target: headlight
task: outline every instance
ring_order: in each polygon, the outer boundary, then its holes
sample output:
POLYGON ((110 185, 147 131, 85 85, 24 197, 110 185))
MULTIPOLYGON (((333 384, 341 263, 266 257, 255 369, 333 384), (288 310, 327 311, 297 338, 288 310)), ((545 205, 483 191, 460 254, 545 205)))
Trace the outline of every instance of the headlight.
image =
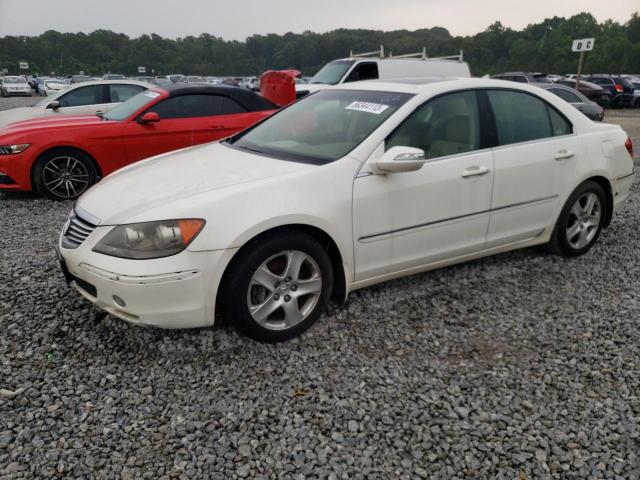
POLYGON ((31 144, 18 144, 14 145, 8 145, 0 146, 0 155, 7 155, 20 153, 27 149, 31 144))
POLYGON ((114 228, 98 242, 93 251, 121 258, 136 259, 149 259, 165 257, 177 254, 186 248, 202 229, 205 223, 203 219, 182 219, 176 220, 159 221, 122 225, 114 228))

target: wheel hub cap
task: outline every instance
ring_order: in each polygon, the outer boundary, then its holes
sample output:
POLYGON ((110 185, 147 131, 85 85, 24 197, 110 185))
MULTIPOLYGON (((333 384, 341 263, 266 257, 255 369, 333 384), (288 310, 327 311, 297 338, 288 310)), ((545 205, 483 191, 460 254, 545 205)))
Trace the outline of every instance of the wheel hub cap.
POLYGON ((314 309, 320 299, 322 288, 322 278, 319 266, 313 258, 304 252, 292 250, 281 252, 267 259, 256 271, 251 278, 247 293, 247 303, 249 311, 255 321, 264 327, 273 330, 281 330, 290 328, 304 321, 314 309))
POLYGON ((570 246, 575 249, 581 249, 587 246, 594 238, 597 233, 600 223, 602 210, 599 197, 594 192, 589 192, 580 196, 573 205, 569 213, 568 221, 566 231, 566 238, 570 246))

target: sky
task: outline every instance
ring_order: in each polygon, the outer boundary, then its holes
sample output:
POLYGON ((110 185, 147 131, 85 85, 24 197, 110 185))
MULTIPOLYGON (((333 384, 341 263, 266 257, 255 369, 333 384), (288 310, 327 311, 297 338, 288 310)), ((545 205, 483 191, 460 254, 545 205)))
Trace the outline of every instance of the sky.
POLYGON ((569 16, 584 11, 590 12, 600 21, 610 18, 621 23, 626 22, 634 11, 640 10, 640 0, 616 0, 612 3, 604 0, 331 0, 73 0, 0 0, 0 35, 36 35, 51 29, 63 32, 90 32, 100 28, 127 34, 132 37, 152 33, 172 38, 208 33, 229 40, 242 40, 253 34, 300 32, 307 30, 324 32, 340 28, 362 28, 382 30, 415 29, 441 26, 448 29, 452 35, 471 35, 483 30, 497 19, 506 26, 517 29, 553 16, 569 16))

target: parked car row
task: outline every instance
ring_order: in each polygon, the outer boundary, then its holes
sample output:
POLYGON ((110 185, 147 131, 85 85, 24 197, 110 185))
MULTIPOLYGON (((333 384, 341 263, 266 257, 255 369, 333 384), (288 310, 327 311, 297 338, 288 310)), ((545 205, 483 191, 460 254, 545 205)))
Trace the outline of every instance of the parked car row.
POLYGON ((88 300, 117 317, 136 324, 170 328, 210 327, 219 315, 230 319, 239 331, 259 341, 274 342, 295 337, 314 324, 331 298, 342 299, 351 291, 394 278, 528 246, 541 245, 567 258, 587 253, 630 193, 633 180, 633 144, 620 126, 592 122, 586 115, 598 116, 603 110, 572 88, 553 82, 509 83, 500 80, 451 77, 454 70, 469 78, 467 65, 460 60, 351 58, 332 62, 315 77, 314 91, 302 97, 292 72, 269 72, 261 77, 263 94, 278 101, 278 105, 248 89, 206 84, 186 78, 166 86, 120 79, 81 83, 44 100, 33 110, 8 114, 0 132, 0 190, 35 190, 54 200, 77 199, 56 245, 62 271, 68 282, 88 300), (87 109, 83 115, 68 115, 75 108, 87 109))
MULTIPOLYGON (((587 98, 603 107, 623 108, 628 107, 640 107, 640 92, 636 92, 636 85, 640 84, 640 77, 617 75, 592 74, 582 76, 577 86, 577 90, 587 98)), ((522 83, 558 83, 569 87, 576 88, 576 75, 561 76, 557 75, 549 75, 541 73, 515 72, 507 72, 494 75, 490 78, 512 81, 522 83)))

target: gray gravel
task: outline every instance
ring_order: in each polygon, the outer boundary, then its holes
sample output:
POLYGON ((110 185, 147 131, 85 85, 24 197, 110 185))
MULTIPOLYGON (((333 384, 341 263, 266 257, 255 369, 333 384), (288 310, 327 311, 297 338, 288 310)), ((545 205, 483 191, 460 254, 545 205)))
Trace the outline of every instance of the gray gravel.
POLYGON ((529 249, 395 281, 351 294, 348 305, 333 311, 299 339, 275 346, 253 343, 227 328, 172 332, 134 327, 100 312, 63 283, 52 249, 71 204, 47 202, 27 194, 4 195, 0 206, 0 478, 299 478, 562 479, 640 478, 640 328, 640 252, 636 246, 640 222, 640 186, 634 186, 634 194, 592 251, 571 261, 529 249))

